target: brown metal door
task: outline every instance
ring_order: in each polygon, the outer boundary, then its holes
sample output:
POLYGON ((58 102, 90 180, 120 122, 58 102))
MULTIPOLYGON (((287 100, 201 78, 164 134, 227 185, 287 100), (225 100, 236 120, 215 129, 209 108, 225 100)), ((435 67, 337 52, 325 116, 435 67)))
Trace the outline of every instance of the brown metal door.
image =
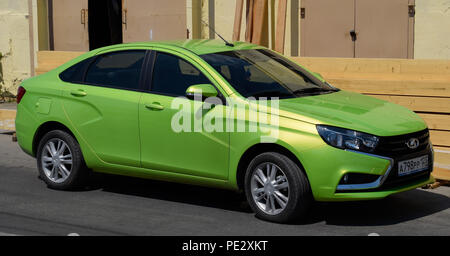
POLYGON ((314 57, 354 57, 354 43, 351 38, 350 31, 354 29, 354 0, 302 0, 300 13, 301 25, 300 33, 301 35, 301 56, 314 57))
POLYGON ((186 39, 187 35, 186 16, 186 0, 123 0, 123 42, 147 41, 152 40, 163 40, 186 39))
POLYGON ((89 51, 88 22, 88 0, 58 0, 53 2, 53 27, 54 49, 64 51, 89 51))
POLYGON ((409 27, 410 23, 410 19, 408 11, 409 7, 409 0, 356 0, 356 28, 357 38, 355 46, 355 57, 360 58, 412 58, 412 56, 408 56, 408 49, 410 33, 409 27))

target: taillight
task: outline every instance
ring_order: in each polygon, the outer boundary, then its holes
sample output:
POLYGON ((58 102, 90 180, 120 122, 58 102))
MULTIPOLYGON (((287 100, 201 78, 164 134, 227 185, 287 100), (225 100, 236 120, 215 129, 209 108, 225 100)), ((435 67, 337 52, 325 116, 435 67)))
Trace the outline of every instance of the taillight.
POLYGON ((18 105, 21 101, 26 92, 26 89, 21 86, 19 86, 18 89, 16 99, 18 105))

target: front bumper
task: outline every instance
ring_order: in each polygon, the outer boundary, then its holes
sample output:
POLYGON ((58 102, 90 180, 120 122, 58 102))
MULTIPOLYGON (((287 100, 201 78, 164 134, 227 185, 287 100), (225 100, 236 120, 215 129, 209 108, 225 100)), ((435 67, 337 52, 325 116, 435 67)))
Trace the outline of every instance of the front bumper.
POLYGON ((327 145, 324 145, 307 152, 302 153, 304 161, 302 161, 310 182, 314 197, 318 201, 349 201, 381 199, 393 194, 421 187, 435 181, 431 174, 433 167, 433 151, 431 145, 425 149, 411 154, 407 154, 391 158, 377 155, 363 153, 354 151, 337 149, 327 145), (425 155, 429 155, 429 169, 409 175, 399 177, 397 167, 399 161, 410 159, 425 155), (343 176, 350 173, 367 174, 376 175, 377 179, 368 183, 354 184, 339 184, 343 176))
POLYGON ((370 200, 381 199, 393 194, 415 189, 426 185, 434 182, 435 180, 430 174, 428 176, 422 179, 409 182, 403 185, 399 185, 395 187, 383 189, 378 191, 374 190, 369 192, 363 191, 343 193, 335 193, 333 197, 328 200, 320 200, 323 201, 349 201, 370 200))

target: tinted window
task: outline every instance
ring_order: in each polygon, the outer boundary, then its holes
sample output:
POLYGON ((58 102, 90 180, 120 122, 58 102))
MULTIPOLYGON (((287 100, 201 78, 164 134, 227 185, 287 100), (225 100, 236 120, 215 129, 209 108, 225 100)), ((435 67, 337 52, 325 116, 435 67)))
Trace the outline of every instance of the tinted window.
POLYGON ((189 63, 175 56, 169 54, 159 53, 157 55, 153 72, 153 76, 152 91, 177 96, 185 96, 186 91, 189 86, 199 84, 209 84, 211 83, 199 70, 189 63))
POLYGON ((201 57, 220 73, 243 97, 271 97, 288 98, 321 93, 328 93, 337 90, 331 87, 310 75, 295 64, 283 57, 266 50, 240 50, 202 55, 201 57))
POLYGON ((116 52, 103 55, 100 56, 90 65, 86 75, 85 82, 91 84, 109 86, 127 89, 139 89, 139 84, 140 74, 145 54, 145 51, 124 51, 122 52, 116 52))
POLYGON ((88 58, 88 59, 82 61, 77 64, 74 65, 62 72, 60 75, 61 80, 65 81, 66 82, 76 83, 80 83, 83 81, 83 77, 86 65, 87 65, 91 62, 92 58, 88 58))

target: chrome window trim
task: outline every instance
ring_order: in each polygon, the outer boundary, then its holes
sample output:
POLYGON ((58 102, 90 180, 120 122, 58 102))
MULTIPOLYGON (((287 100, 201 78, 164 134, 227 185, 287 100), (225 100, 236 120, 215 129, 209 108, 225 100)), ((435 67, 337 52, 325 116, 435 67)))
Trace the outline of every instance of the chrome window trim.
POLYGON ((387 157, 372 154, 353 150, 346 149, 345 151, 361 154, 386 160, 388 160, 390 163, 384 175, 380 176, 376 181, 370 183, 356 184, 344 184, 338 185, 336 191, 355 190, 359 190, 372 189, 380 187, 382 185, 389 175, 394 165, 394 159, 387 157))

